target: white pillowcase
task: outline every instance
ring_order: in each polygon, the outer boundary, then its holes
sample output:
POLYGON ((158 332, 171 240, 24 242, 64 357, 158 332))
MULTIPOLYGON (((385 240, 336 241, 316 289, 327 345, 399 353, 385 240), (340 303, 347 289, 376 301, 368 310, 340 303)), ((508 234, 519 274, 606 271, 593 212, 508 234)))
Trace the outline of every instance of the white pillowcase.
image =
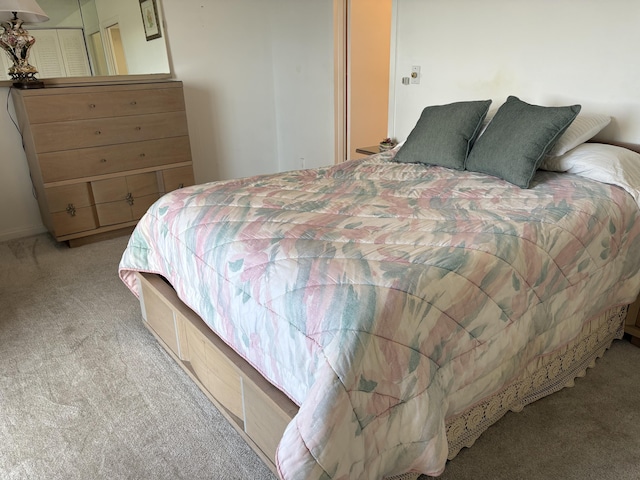
POLYGON ((640 207, 640 154, 625 148, 612 145, 596 143, 583 143, 565 154, 554 159, 560 171, 574 174, 605 183, 619 186, 632 195, 640 207))
POLYGON ((610 123, 611 117, 607 115, 580 113, 569 126, 548 154, 548 156, 558 156, 563 154, 592 138, 610 123))

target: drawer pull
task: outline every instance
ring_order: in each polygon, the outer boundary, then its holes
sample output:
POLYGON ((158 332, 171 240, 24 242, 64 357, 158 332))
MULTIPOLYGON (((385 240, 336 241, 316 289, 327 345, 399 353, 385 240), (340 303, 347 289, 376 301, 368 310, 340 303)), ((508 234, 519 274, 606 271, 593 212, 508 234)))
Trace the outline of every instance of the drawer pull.
POLYGON ((145 153, 142 153, 138 156, 142 158, 146 157, 146 154, 145 153))
POLYGON ((67 205, 66 212, 72 217, 76 215, 76 210, 75 206, 71 203, 67 205))
POLYGON ((142 127, 138 126, 136 127, 135 128, 136 131, 141 131, 142 129, 142 127))
POLYGON ((106 163, 107 161, 107 159, 105 158, 101 158, 100 161, 102 163, 106 163))
POLYGON ((94 104, 89 104, 89 108, 92 109, 96 108, 96 105, 94 104))
POLYGON ((96 130, 95 133, 97 135, 101 135, 102 132, 100 130, 96 130))
POLYGON ((178 186, 179 189, 184 188, 184 183, 180 183, 178 186))
POLYGON ((133 101, 129 103, 133 106, 137 105, 137 102, 135 101, 133 101))
POLYGON ((132 195, 133 194, 129 192, 126 197, 126 199, 127 203, 131 206, 134 204, 134 200, 132 195))

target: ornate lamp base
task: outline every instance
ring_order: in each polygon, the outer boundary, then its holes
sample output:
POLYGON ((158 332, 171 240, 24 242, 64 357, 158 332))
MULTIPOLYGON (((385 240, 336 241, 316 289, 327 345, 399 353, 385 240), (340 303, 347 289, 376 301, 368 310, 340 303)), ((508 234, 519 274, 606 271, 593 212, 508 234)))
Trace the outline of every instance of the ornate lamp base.
POLYGON ((36 78, 37 69, 28 62, 30 48, 35 42, 35 38, 28 33, 22 26, 23 21, 16 16, 16 12, 13 12, 14 18, 7 22, 2 23, 3 30, 0 34, 0 47, 6 51, 13 63, 8 72, 14 82, 13 86, 21 89, 40 88, 44 87, 44 83, 36 78))

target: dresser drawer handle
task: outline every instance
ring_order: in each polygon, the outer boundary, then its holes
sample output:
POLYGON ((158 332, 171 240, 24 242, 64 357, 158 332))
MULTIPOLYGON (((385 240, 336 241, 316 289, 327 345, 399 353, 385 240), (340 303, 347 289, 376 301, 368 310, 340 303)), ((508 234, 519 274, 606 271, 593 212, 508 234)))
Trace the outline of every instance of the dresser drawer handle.
POLYGON ((105 158, 101 158, 100 161, 102 163, 106 163, 107 161, 107 159, 105 158))
POLYGON ((127 202, 131 207, 134 203, 134 201, 132 193, 129 192, 125 198, 127 202))
POLYGON ((100 130, 96 130, 95 133, 97 135, 101 135, 102 132, 100 130))
POLYGON ((71 203, 67 205, 66 212, 72 217, 76 215, 76 210, 75 206, 71 203))
POLYGON ((92 109, 96 108, 96 105, 94 104, 89 104, 89 108, 92 109))
POLYGON ((142 153, 138 156, 142 158, 146 157, 146 154, 145 153, 142 153))
POLYGON ((136 127, 135 128, 136 131, 141 131, 142 129, 142 127, 140 126, 138 126, 136 127))
POLYGON ((130 105, 134 106, 138 104, 137 103, 136 101, 132 101, 131 100, 130 105))
POLYGON ((180 189, 184 188, 184 183, 181 183, 178 185, 178 189, 180 189))

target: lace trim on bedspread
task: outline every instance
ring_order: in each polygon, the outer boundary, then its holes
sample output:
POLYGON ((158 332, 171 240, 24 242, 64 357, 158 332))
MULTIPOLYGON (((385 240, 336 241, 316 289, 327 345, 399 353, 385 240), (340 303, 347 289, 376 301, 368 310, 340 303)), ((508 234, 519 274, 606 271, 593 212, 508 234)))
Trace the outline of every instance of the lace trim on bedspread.
MULTIPOLYGON (((453 459, 462 448, 472 446, 482 433, 509 411, 519 412, 527 405, 537 400, 567 387, 573 386, 576 378, 585 376, 587 369, 595 366, 595 362, 611 345, 614 339, 620 339, 623 335, 627 306, 611 308, 600 317, 601 321, 589 322, 596 331, 591 331, 587 328, 578 338, 550 355, 536 359, 515 382, 485 400, 459 415, 448 419, 446 423, 446 432, 449 449, 448 460, 453 459)), ((416 473, 407 473, 386 478, 386 480, 415 480, 421 475, 416 473)))
POLYGON ((567 387, 574 386, 575 378, 585 376, 587 369, 593 367, 597 358, 601 357, 615 339, 623 336, 627 306, 612 308, 602 315, 607 318, 595 330, 580 337, 557 351, 545 357, 538 357, 534 371, 527 369, 520 378, 501 391, 456 417, 449 419, 446 423, 446 433, 449 446, 449 459, 454 458, 463 447, 470 447, 485 430, 509 411, 519 412, 527 405, 541 398, 567 387))

